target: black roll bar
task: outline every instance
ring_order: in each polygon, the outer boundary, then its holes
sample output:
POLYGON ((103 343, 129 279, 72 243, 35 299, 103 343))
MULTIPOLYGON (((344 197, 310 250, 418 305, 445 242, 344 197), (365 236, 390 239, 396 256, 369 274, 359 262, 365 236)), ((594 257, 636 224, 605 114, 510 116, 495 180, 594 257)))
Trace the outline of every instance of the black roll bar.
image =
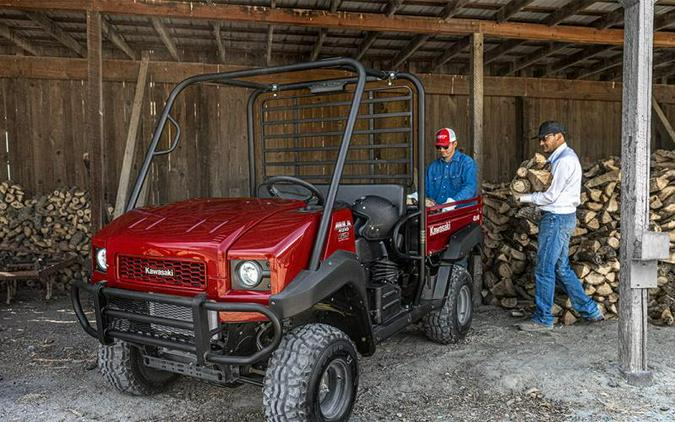
MULTIPOLYGON (((175 150, 180 139, 180 127, 170 114, 177 96, 187 87, 193 84, 204 82, 211 82, 254 89, 247 104, 247 120, 250 192, 251 196, 255 190, 255 162, 253 108, 256 99, 261 93, 304 88, 329 80, 318 80, 280 84, 262 84, 236 79, 290 72, 329 68, 336 68, 353 71, 357 76, 349 78, 338 78, 340 82, 356 84, 349 114, 345 127, 329 189, 319 227, 310 258, 309 270, 317 271, 327 235, 332 212, 357 118, 366 81, 370 79, 404 79, 409 81, 417 88, 418 115, 417 119, 418 141, 417 155, 418 165, 418 192, 423 198, 425 193, 424 156, 424 135, 425 91, 422 83, 415 75, 405 72, 386 72, 367 69, 358 61, 348 58, 333 58, 312 62, 228 72, 202 74, 190 77, 182 81, 171 91, 153 134, 152 139, 132 191, 125 207, 125 211, 130 211, 135 207, 153 158, 158 155, 167 154, 175 150), (177 132, 168 150, 158 152, 157 147, 167 121, 175 125, 177 132)), ((419 200, 420 220, 419 244, 420 248, 421 269, 424 265, 424 252, 426 248, 426 211, 425 202, 419 200)), ((420 272, 422 285, 426 274, 420 272)))

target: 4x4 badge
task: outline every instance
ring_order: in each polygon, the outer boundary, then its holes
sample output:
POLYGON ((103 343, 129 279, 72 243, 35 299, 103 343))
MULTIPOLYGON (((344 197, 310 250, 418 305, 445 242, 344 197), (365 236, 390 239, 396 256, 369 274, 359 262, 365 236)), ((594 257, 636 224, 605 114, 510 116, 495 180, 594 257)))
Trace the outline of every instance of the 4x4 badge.
POLYGON ((150 275, 154 275, 166 277, 173 277, 174 273, 173 269, 156 269, 148 267, 145 267, 144 270, 145 274, 150 275))

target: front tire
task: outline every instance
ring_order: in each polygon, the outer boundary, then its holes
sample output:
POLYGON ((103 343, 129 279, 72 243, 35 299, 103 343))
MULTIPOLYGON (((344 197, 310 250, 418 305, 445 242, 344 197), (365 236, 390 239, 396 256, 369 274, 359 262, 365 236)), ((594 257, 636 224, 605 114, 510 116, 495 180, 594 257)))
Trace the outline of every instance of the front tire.
POLYGON ((139 396, 151 395, 164 390, 177 378, 176 374, 151 368, 144 365, 141 350, 123 341, 115 340, 114 345, 99 345, 98 363, 100 371, 106 380, 119 391, 127 394, 139 396))
POLYGON ((464 338, 471 325, 473 316, 472 287, 471 277, 466 269, 457 265, 453 265, 450 270, 450 276, 448 294, 445 299, 442 307, 431 312, 424 317, 424 328, 426 336, 433 341, 442 344, 447 344, 454 343, 464 338))
POLYGON ((263 393, 263 401, 266 416, 269 421, 331 421, 347 421, 352 411, 358 386, 358 358, 355 346, 347 334, 336 328, 325 324, 309 324, 297 328, 285 335, 278 348, 271 357, 264 382, 263 393))

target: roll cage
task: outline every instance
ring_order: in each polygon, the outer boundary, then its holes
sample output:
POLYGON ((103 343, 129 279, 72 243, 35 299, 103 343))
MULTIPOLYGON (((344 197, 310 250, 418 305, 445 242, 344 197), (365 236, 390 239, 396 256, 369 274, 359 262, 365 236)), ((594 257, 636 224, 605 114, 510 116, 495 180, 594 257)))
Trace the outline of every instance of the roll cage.
MULTIPOLYGON (((349 112, 339 146, 325 201, 324 210, 333 210, 344 168, 367 81, 390 81, 395 79, 408 81, 416 91, 416 126, 410 125, 417 133, 416 151, 411 157, 412 168, 416 168, 418 192, 425 192, 424 132, 425 94, 423 83, 411 73, 380 71, 365 68, 360 62, 347 58, 333 58, 313 62, 237 71, 196 75, 181 81, 170 93, 159 119, 132 191, 126 204, 125 211, 129 211, 135 208, 152 161, 155 157, 169 154, 175 150, 180 140, 181 131, 177 120, 170 115, 177 97, 184 89, 192 85, 203 83, 212 83, 252 89, 247 105, 247 126, 250 192, 254 193, 256 188, 255 149, 254 129, 255 125, 255 101, 261 94, 274 93, 313 87, 320 84, 326 87, 353 84, 354 86, 349 112), (351 72, 352 76, 329 79, 313 79, 301 82, 283 83, 262 83, 245 79, 256 77, 321 69, 331 69, 351 72), (158 150, 158 144, 168 121, 172 124, 176 131, 167 150, 158 150)), ((331 216, 331 212, 323 212, 308 267, 315 272, 319 267, 322 250, 326 240, 331 216)), ((419 201, 419 254, 409 256, 420 261, 421 267, 424 266, 426 243, 426 216, 425 201, 419 201)), ((422 270, 420 283, 424 283, 424 272, 422 270)))

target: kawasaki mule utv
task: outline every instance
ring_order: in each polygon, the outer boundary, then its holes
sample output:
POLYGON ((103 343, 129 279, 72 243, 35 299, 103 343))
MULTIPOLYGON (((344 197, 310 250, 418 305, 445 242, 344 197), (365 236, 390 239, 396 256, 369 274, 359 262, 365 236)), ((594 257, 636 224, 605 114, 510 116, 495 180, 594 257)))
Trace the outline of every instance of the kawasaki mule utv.
POLYGON ((105 378, 121 392, 138 395, 150 394, 169 385, 179 374, 231 387, 247 383, 262 387, 265 414, 269 420, 310 421, 344 421, 351 415, 358 388, 358 355, 372 356, 378 343, 420 320, 429 339, 444 345, 464 337, 472 322, 472 276, 459 262, 477 256, 482 243, 482 198, 429 208, 405 203, 407 191, 425 192, 424 87, 413 74, 368 70, 355 60, 339 58, 294 65, 192 76, 178 84, 172 91, 161 114, 124 214, 93 236, 93 269, 90 283, 74 284, 71 297, 78 320, 86 332, 99 340, 99 367, 105 378), (192 84, 222 84, 250 90, 247 109, 250 194, 248 198, 191 199, 162 206, 135 207, 153 159, 176 150, 181 130, 171 111, 177 96, 192 84), (96 324, 84 314, 80 296, 84 291, 92 296, 96 324), (157 150, 168 120, 175 131, 167 150, 157 150))

